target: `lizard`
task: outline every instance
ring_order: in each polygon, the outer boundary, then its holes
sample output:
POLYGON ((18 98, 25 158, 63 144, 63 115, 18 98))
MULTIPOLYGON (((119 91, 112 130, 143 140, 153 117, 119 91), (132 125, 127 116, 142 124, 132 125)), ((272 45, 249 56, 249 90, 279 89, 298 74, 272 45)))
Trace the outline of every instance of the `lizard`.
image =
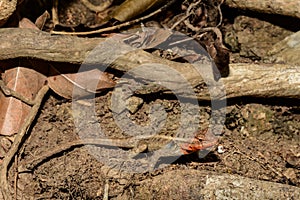
POLYGON ((73 148, 85 145, 94 145, 106 147, 116 147, 130 149, 132 150, 129 154, 130 157, 134 157, 140 153, 147 151, 155 151, 161 146, 172 141, 176 141, 180 143, 179 145, 175 144, 175 148, 169 150, 176 151, 180 151, 182 155, 186 155, 202 150, 206 149, 211 148, 218 144, 218 139, 214 135, 210 133, 203 137, 203 131, 197 131, 193 139, 181 138, 177 138, 169 136, 160 135, 150 136, 137 136, 126 138, 117 138, 113 139, 105 138, 98 139, 92 138, 74 140, 60 145, 50 150, 43 154, 31 159, 21 162, 18 168, 19 173, 31 171, 39 165, 48 159, 62 152, 67 151, 73 148), (146 140, 151 140, 155 138, 161 140, 155 145, 151 145, 155 143, 146 140))

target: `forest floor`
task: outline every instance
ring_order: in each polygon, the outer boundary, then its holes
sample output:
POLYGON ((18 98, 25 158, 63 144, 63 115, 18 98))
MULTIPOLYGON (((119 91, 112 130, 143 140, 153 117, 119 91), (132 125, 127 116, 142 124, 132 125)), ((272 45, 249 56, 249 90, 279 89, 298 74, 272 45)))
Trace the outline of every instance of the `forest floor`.
MULTIPOLYGON (((18 186, 18 195, 25 199, 33 197, 37 199, 101 199, 106 195, 111 199, 200 199, 197 188, 188 188, 192 176, 200 171, 208 171, 212 173, 236 175, 253 179, 300 187, 300 109, 299 100, 289 99, 238 98, 227 100, 226 115, 222 132, 218 134, 219 144, 215 147, 204 157, 197 154, 183 155, 166 166, 143 172, 127 171, 109 164, 107 160, 101 160, 94 152, 110 153, 116 151, 112 159, 118 155, 118 151, 130 152, 126 149, 110 149, 98 146, 78 146, 59 153, 49 158, 37 166, 29 173, 19 173, 18 186), (189 191, 188 195, 184 192, 187 187, 189 191)), ((261 63, 268 62, 263 59, 266 53, 272 46, 294 32, 294 28, 273 18, 242 12, 222 6, 223 21, 220 27, 225 45, 230 51, 230 63, 261 63)), ((72 101, 63 99, 51 91, 44 102, 39 114, 30 131, 30 137, 26 139, 19 154, 21 163, 27 163, 36 156, 50 152, 57 147, 80 138, 74 122, 74 110, 72 110, 72 101)), ((171 119, 180 117, 180 107, 189 106, 190 102, 181 102, 168 96, 158 94, 151 97, 141 95, 143 102, 137 111, 128 117, 137 124, 146 125, 149 119, 150 109, 153 105, 161 104, 168 107, 167 114, 171 119)), ((110 90, 95 97, 95 107, 96 119, 86 125, 97 123, 101 124, 101 128, 110 135, 122 134, 114 119, 109 103, 114 90, 110 90)), ((210 102, 199 102, 199 126, 203 129, 209 126, 212 110, 210 102)), ((11 182, 14 182, 15 170, 13 165, 9 173, 11 182)), ((166 24, 161 17, 155 17, 150 20, 155 20, 162 25, 166 24)), ((183 23, 178 29, 185 29, 183 23)), ((198 179, 200 186, 202 181, 198 179)), ((193 36, 191 31, 189 36, 193 36)))

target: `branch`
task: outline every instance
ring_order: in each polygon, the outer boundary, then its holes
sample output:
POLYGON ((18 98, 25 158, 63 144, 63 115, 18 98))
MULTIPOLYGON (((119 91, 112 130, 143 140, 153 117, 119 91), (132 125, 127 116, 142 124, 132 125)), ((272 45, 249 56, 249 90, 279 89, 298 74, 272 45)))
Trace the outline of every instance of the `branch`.
POLYGON ((288 16, 293 17, 300 18, 300 6, 299 1, 291 0, 262 0, 264 1, 258 0, 250 0, 252 1, 246 0, 225 0, 225 4, 233 8, 237 8, 245 10, 250 10, 265 13, 272 14, 276 14, 288 16))
POLYGON ((226 199, 230 196, 230 199, 283 199, 286 197, 293 197, 296 199, 300 199, 300 190, 298 187, 266 181, 264 181, 248 178, 232 174, 226 174, 218 173, 202 170, 174 170, 155 176, 150 179, 144 180, 135 188, 136 199, 145 197, 145 194, 152 194, 154 190, 157 196, 163 196, 167 194, 170 196, 183 197, 187 199, 205 199, 226 199), (170 181, 170 176, 174 181, 170 181), (192 190, 190 188, 198 188, 192 190))
MULTIPOLYGON (((0 32, 0 63, 8 59, 25 58, 41 59, 45 61, 63 62, 67 63, 80 64, 84 61, 89 64, 96 64, 105 57, 113 56, 114 52, 105 52, 100 55, 97 54, 90 59, 85 61, 88 55, 96 46, 101 44, 106 39, 96 38, 80 38, 72 36, 52 36, 48 33, 30 29, 2 29, 0 32)), ((270 98, 275 97, 300 98, 299 67, 290 65, 280 64, 252 64, 241 63, 230 65, 230 73, 229 77, 220 79, 218 83, 223 83, 226 90, 226 95, 219 96, 220 99, 246 96, 270 98)), ((109 67, 119 71, 126 72, 143 64, 155 63, 167 66, 175 70, 187 80, 196 91, 197 98, 201 100, 210 100, 210 94, 203 80, 199 75, 194 66, 188 63, 180 63, 171 61, 158 57, 139 49, 136 49, 116 59, 109 67)), ((170 82, 181 96, 189 98, 194 98, 185 93, 186 87, 186 83, 180 82, 170 82)), ((138 92, 144 94, 162 91, 166 93, 165 89, 153 85, 138 92)), ((117 49, 120 51, 129 47, 120 42, 117 49)), ((139 79, 144 78, 132 71, 128 73, 135 78, 139 79)), ((163 77, 170 79, 170 75, 162 70, 161 75, 163 81, 163 77)), ((143 74, 153 74, 153 69, 147 69, 143 74)), ((213 88, 214 91, 220 88, 213 88)))

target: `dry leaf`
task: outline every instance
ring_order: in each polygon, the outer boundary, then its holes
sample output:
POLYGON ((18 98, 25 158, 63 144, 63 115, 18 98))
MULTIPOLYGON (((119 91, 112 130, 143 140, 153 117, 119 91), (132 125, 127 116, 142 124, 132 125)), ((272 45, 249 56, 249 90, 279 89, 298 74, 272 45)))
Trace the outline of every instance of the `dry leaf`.
POLYGON ((48 78, 48 84, 51 89, 57 94, 67 99, 71 99, 73 97, 77 98, 87 96, 92 94, 97 93, 109 88, 113 88, 115 86, 115 82, 108 76, 108 74, 97 69, 76 73, 72 73, 68 74, 64 73, 61 74, 56 68, 52 67, 50 69, 50 74, 48 78), (74 89, 76 89, 76 93, 73 94, 74 89))
POLYGON ((39 28, 32 22, 28 19, 26 18, 22 18, 21 22, 20 20, 19 23, 19 28, 31 28, 37 30, 39 30, 39 28))
POLYGON ((227 77, 229 74, 229 51, 227 48, 223 47, 223 45, 218 38, 214 41, 210 41, 208 40, 203 42, 204 45, 207 51, 214 61, 218 70, 220 73, 221 77, 227 77))
MULTIPOLYGON (((31 69, 21 67, 17 67, 5 71, 2 75, 2 78, 7 87, 13 90, 28 99, 33 99, 45 82, 46 78, 45 76, 31 69)), ((6 97, 4 94, 0 93, 0 135, 12 135, 18 132, 19 128, 21 127, 29 112, 31 107, 28 105, 13 97, 6 97)), ((19 28, 27 28, 38 29, 35 24, 28 19, 24 17, 19 23, 19 28)))
POLYGON ((21 22, 20 20, 19 23, 19 28, 30 28, 38 30, 41 30, 43 27, 46 21, 50 16, 48 12, 46 10, 43 14, 36 19, 35 23, 34 23, 27 18, 22 18, 21 22))
POLYGON ((170 30, 157 28, 151 27, 145 27, 142 33, 139 32, 131 35, 129 36, 131 37, 123 39, 123 41, 124 43, 136 48, 145 49, 149 49, 154 48, 163 43, 173 34, 170 30))
POLYGON ((124 22, 129 20, 140 14, 141 14, 155 5, 162 2, 162 0, 127 0, 114 10, 111 16, 111 18, 113 18, 121 22, 124 22))
MULTIPOLYGON (((19 67, 7 70, 2 74, 2 78, 5 83, 7 87, 17 92, 23 96, 29 99, 34 99, 35 95, 40 89, 43 85, 46 79, 45 76, 31 69, 19 67)), ((5 94, 0 93, 0 135, 12 135, 18 132, 19 129, 23 123, 27 116, 29 112, 31 107, 17 99, 13 97, 7 97, 3 95, 5 94)))
POLYGON ((50 18, 50 13, 49 15, 48 11, 45 11, 42 15, 37 18, 35 22, 36 27, 38 27, 41 31, 44 26, 47 19, 50 18))

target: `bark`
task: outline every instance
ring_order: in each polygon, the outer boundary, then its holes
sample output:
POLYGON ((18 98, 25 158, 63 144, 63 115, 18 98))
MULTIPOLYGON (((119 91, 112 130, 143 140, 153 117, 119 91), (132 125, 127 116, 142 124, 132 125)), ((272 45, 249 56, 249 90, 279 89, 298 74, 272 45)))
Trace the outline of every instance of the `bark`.
MULTIPOLYGON (((219 99, 248 96, 268 98, 273 97, 300 98, 300 71, 298 66, 294 66, 282 64, 248 64, 242 63, 230 65, 230 75, 215 82, 211 79, 204 76, 201 77, 195 67, 188 63, 180 63, 171 61, 158 57, 139 49, 133 49, 120 43, 115 47, 111 46, 111 51, 106 51, 101 54, 97 54, 97 51, 93 51, 92 56, 87 57, 96 46, 100 47, 106 39, 92 38, 81 38, 69 36, 51 36, 50 34, 39 31, 28 29, 2 29, 0 32, 0 64, 8 59, 23 58, 30 59, 28 58, 40 59, 47 61, 63 62, 68 63, 79 64, 83 62, 87 64, 99 64, 99 60, 113 62, 109 67, 119 71, 125 72, 137 79, 146 79, 150 76, 145 77, 144 74, 150 75, 157 71, 150 67, 145 69, 142 73, 134 68, 146 64, 152 64, 154 63, 166 66, 170 69, 174 69, 177 73, 184 77, 186 81, 174 81, 168 72, 161 69, 159 78, 154 76, 149 78, 151 80, 152 78, 158 82, 164 80, 167 85, 171 85, 176 94, 189 98, 197 98, 201 100, 209 100, 213 96, 219 99), (187 85, 187 81, 196 91, 197 97, 186 93, 186 89, 187 85), (115 56, 122 52, 126 47, 129 52, 121 56, 115 56), (208 90, 206 84, 210 85, 210 90, 208 90)), ((166 88, 161 87, 154 83, 149 87, 140 89, 136 92, 144 94, 163 91, 167 93, 166 88)), ((211 64, 203 62, 205 68, 211 64)))
MULTIPOLYGON (((216 173, 208 171, 190 170, 178 170, 176 171, 171 171, 154 177, 139 184, 135 189, 135 198, 140 199, 148 199, 154 195, 158 199, 163 199, 167 196, 176 199, 287 199, 300 199, 300 189, 297 187, 266 181, 257 180, 235 175, 216 173)), ((125 192, 123 197, 130 194, 125 192)))
POLYGON ((79 64, 83 62, 86 56, 96 45, 105 40, 96 38, 92 39, 72 37, 70 36, 60 36, 56 35, 52 36, 48 33, 37 30, 31 29, 9 28, 0 29, 0 60, 3 60, 21 57, 26 58, 36 58, 48 61, 64 62, 68 63, 79 64))
POLYGON ((296 0, 250 0, 252 1, 246 0, 225 0, 225 4, 233 8, 237 8, 245 10, 250 10, 265 13, 272 14, 276 14, 288 16, 293 17, 300 18, 300 2, 296 0))

